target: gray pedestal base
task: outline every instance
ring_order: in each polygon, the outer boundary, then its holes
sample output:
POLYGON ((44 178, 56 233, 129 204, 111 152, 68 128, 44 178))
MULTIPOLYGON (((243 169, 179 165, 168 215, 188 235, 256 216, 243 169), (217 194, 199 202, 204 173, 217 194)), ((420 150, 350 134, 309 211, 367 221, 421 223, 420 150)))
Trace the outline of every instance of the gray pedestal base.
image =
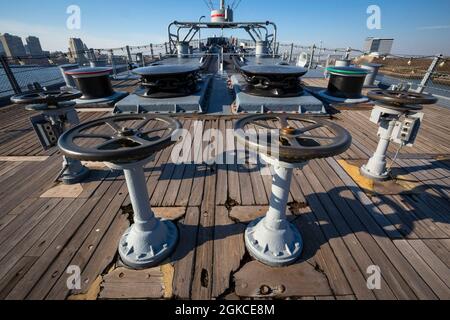
POLYGON ((124 264, 135 269, 145 269, 159 264, 169 257, 174 250, 178 240, 178 231, 175 225, 169 221, 162 221, 158 220, 152 231, 140 231, 134 226, 130 227, 121 238, 119 246, 119 254, 124 264))
POLYGON ((370 171, 367 167, 367 165, 363 165, 360 169, 360 173, 365 177, 374 180, 381 181, 385 181, 390 179, 390 172, 388 171, 383 172, 385 173, 380 174, 376 174, 370 171))
POLYGON ((64 184, 69 185, 71 185, 79 183, 83 181, 89 174, 90 173, 89 169, 83 166, 80 161, 71 159, 65 158, 63 164, 64 168, 67 164, 67 167, 62 174, 60 178, 64 184))
POLYGON ((303 241, 299 231, 298 231, 296 227, 287 221, 278 229, 272 229, 266 225, 266 218, 261 218, 252 222, 247 228, 245 234, 245 240, 246 246, 251 256, 265 264, 274 267, 286 266, 291 264, 298 260, 301 255, 303 247, 303 241))

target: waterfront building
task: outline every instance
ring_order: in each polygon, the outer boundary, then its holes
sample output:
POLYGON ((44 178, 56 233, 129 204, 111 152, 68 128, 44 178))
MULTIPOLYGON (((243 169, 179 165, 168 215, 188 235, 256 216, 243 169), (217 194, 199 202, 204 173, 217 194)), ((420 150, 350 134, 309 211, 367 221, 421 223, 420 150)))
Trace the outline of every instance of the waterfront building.
POLYGON ((1 35, 0 36, 0 41, 2 44, 5 55, 9 57, 22 57, 26 56, 26 51, 21 38, 19 37, 6 33, 1 35))
POLYGON ((26 41, 29 53, 32 56, 42 56, 43 54, 43 52, 39 38, 34 36, 30 36, 26 38, 26 41))

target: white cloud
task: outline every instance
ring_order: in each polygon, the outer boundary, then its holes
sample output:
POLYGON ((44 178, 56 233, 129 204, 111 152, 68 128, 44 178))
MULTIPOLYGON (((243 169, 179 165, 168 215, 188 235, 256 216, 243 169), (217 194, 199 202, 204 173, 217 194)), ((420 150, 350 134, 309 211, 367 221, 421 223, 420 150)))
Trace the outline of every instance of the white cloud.
POLYGON ((33 24, 29 24, 13 20, 6 20, 2 19, 0 22, 0 30, 4 33, 8 33, 20 36, 24 39, 30 35, 36 36, 40 38, 43 49, 53 51, 58 50, 67 51, 69 39, 71 37, 76 37, 80 38, 91 48, 113 48, 122 47, 126 45, 147 45, 152 42, 155 43, 162 43, 168 40, 160 35, 143 34, 134 32, 130 34, 115 34, 113 39, 111 36, 104 36, 98 33, 92 33, 81 30, 69 30, 64 27, 59 28, 33 24))
POLYGON ((437 30, 446 29, 450 29, 450 25, 437 25, 435 26, 424 26, 416 28, 419 30, 437 30))

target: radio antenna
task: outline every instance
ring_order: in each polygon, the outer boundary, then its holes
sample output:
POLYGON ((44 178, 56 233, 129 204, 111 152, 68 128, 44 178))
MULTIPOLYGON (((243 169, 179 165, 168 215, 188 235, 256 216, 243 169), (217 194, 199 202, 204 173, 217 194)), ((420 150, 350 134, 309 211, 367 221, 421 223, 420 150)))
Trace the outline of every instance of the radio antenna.
POLYGON ((211 0, 207 1, 208 0, 203 0, 206 6, 211 10, 213 10, 213 6, 211 0))

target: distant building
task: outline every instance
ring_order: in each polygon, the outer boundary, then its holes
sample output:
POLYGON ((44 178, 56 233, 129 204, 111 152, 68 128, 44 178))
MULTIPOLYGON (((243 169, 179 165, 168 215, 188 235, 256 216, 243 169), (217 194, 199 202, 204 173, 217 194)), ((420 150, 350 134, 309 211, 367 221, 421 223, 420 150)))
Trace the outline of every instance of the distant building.
POLYGON ((86 46, 81 39, 77 38, 70 38, 69 41, 69 49, 70 57, 74 60, 80 64, 87 62, 87 60, 85 54, 85 48, 86 46))
POLYGON ((29 53, 32 56, 41 56, 43 55, 43 51, 41 46, 40 41, 38 37, 30 36, 26 38, 27 45, 29 53))
POLYGON ((21 38, 7 33, 0 35, 0 42, 2 43, 3 49, 7 57, 22 57, 26 56, 26 51, 21 38))
POLYGON ((369 54, 376 55, 386 55, 391 53, 392 48, 394 41, 394 39, 390 38, 376 38, 370 37, 365 40, 364 51, 369 54))

